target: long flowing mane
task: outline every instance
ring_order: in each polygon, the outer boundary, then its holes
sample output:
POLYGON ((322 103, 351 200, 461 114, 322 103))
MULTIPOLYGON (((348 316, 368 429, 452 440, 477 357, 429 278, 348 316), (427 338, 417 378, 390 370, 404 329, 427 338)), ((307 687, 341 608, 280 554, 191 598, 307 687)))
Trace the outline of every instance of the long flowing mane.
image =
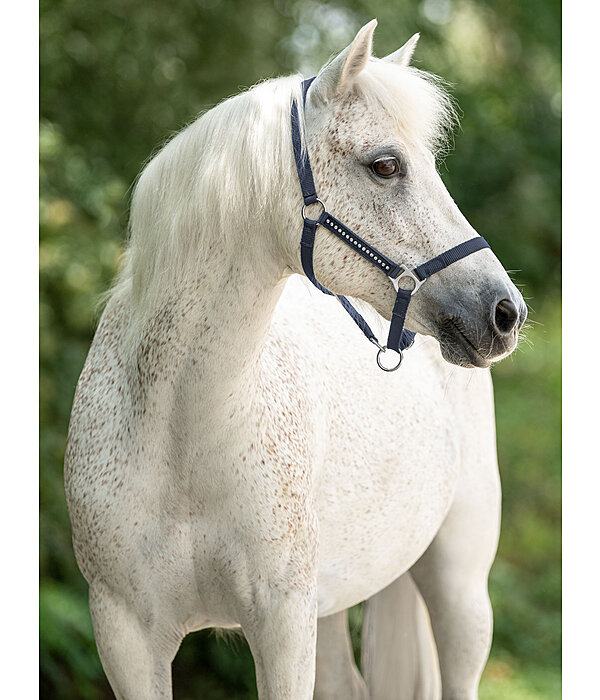
MULTIPOLYGON (((301 99, 300 75, 265 81, 207 111, 168 142, 143 170, 134 189, 129 228, 129 239, 122 267, 108 298, 128 298, 131 315, 130 337, 159 310, 166 297, 187 280, 196 279, 202 266, 208 264, 215 246, 227 247, 240 236, 252 241, 278 222, 271 222, 270 203, 288 197, 293 167, 290 122, 291 101, 301 99)), ((456 118, 452 101, 436 77, 411 67, 401 67, 373 58, 356 82, 355 88, 367 101, 373 114, 383 110, 394 117, 404 138, 424 143, 435 152, 444 145, 456 118)), ((302 130, 304 115, 300 109, 302 130)))

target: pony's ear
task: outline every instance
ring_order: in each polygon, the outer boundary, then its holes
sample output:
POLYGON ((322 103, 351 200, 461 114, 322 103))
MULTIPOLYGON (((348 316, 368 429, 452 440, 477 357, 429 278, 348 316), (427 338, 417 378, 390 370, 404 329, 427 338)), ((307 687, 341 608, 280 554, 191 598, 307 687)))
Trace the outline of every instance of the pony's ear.
POLYGON ((372 54, 372 38, 378 20, 374 19, 359 30, 353 42, 336 57, 322 68, 311 87, 311 96, 316 97, 325 102, 348 91, 351 87, 355 79, 364 68, 372 54))
POLYGON ((408 66, 420 37, 420 33, 416 33, 400 48, 382 59, 384 61, 393 63, 400 66, 408 66))

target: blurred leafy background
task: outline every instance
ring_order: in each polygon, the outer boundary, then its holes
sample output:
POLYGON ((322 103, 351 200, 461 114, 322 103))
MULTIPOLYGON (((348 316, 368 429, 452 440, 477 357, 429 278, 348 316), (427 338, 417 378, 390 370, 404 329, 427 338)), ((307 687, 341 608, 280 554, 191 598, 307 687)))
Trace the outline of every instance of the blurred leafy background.
MULTIPOLYGON (((145 160, 163 141, 205 109, 262 78, 298 71, 311 76, 331 54, 344 47, 364 22, 379 18, 374 49, 379 56, 394 50, 418 30, 422 34, 414 64, 447 78, 462 110, 462 128, 455 133, 455 148, 440 169, 452 194, 475 228, 484 234, 524 292, 530 306, 531 326, 518 352, 494 369, 500 466, 504 492, 502 537, 490 584, 495 614, 495 638, 481 688, 481 700, 560 698, 560 220, 561 6, 559 0, 349 0, 339 1, 291 0, 106 0, 96 3, 73 0, 41 0, 40 251, 41 582, 40 586, 41 698, 98 700, 112 697, 97 657, 86 600, 86 585, 74 562, 62 482, 62 463, 72 396, 97 322, 97 301, 114 274, 124 242, 130 186, 145 160)), ((255 698, 253 665, 244 639, 222 639, 208 632, 187 637, 174 663, 175 698, 255 698)), ((351 610, 352 635, 358 644, 362 609, 351 610)))

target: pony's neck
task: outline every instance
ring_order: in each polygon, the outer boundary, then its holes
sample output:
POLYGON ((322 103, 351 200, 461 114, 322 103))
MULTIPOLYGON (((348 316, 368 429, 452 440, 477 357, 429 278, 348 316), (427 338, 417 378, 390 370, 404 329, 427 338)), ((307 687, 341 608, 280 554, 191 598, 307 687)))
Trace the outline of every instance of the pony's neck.
POLYGON ((256 367, 286 271, 298 270, 302 202, 292 157, 290 126, 290 96, 299 92, 299 83, 294 77, 268 82, 237 98, 222 103, 174 138, 144 170, 136 187, 132 205, 129 257, 120 288, 131 294, 132 310, 129 338, 139 348, 133 361, 152 364, 159 353, 165 365, 163 376, 174 370, 181 374, 180 384, 201 382, 203 392, 232 393, 256 367), (180 352, 183 358, 178 369, 173 366, 180 352))
POLYGON ((191 315, 195 325, 188 324, 187 329, 193 336, 191 347, 199 365, 209 372, 215 372, 233 381, 246 370, 251 369, 257 364, 270 324, 275 307, 283 289, 285 276, 285 264, 256 248, 251 251, 231 251, 229 255, 224 251, 220 254, 219 273, 209 266, 197 282, 201 294, 196 299, 187 301, 195 308, 191 315))
POLYGON ((233 246, 213 251, 200 268, 197 277, 184 283, 165 303, 163 307, 142 334, 132 365, 139 376, 140 365, 148 370, 140 372, 142 377, 159 378, 159 382, 149 381, 144 389, 147 399, 169 405, 193 405, 216 420, 223 410, 231 410, 231 397, 249 399, 248 388, 254 384, 259 370, 260 356, 277 302, 282 292, 287 274, 284 260, 260 247, 238 250, 233 246))

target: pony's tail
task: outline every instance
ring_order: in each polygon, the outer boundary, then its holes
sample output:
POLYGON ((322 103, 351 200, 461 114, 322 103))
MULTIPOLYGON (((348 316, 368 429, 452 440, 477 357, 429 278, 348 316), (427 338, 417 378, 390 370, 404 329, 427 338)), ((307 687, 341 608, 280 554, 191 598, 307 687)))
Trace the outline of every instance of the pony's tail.
POLYGON ((370 700, 435 700, 441 697, 441 685, 437 655, 428 613, 423 600, 410 574, 406 573, 366 602, 362 638, 362 672, 368 687, 370 700))

